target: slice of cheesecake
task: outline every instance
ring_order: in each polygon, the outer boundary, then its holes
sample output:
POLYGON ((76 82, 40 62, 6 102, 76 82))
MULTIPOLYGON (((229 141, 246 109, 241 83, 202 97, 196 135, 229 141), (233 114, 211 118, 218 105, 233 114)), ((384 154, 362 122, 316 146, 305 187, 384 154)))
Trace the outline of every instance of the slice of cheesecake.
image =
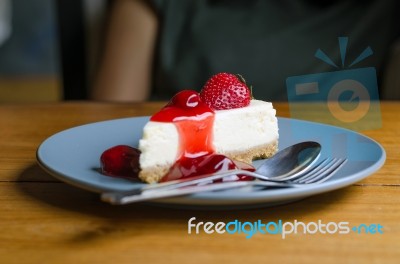
POLYGON ((143 129, 143 136, 139 143, 140 154, 140 169, 139 178, 148 183, 159 182, 170 170, 173 165, 183 157, 190 159, 211 153, 223 154, 231 159, 251 163, 253 159, 268 158, 276 153, 278 142, 278 128, 276 112, 271 103, 258 100, 251 100, 249 105, 239 108, 224 110, 212 110, 200 102, 197 95, 193 92, 185 94, 183 103, 173 99, 163 110, 153 116, 143 129))

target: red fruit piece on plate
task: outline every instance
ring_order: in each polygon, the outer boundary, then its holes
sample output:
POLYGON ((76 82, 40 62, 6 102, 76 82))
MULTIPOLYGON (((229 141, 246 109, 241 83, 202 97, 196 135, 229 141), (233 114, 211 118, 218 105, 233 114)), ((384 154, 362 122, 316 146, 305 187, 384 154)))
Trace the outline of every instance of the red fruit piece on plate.
POLYGON ((138 149, 125 145, 117 145, 103 152, 100 158, 101 166, 102 173, 106 175, 116 177, 120 177, 137 178, 139 170, 139 160, 140 152, 138 149))

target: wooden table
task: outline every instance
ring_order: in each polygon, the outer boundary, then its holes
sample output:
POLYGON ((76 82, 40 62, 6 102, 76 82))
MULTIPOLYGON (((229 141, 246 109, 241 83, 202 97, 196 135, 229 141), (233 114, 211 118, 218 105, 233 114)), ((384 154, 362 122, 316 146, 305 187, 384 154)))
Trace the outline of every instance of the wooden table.
POLYGON ((19 76, 10 77, 0 76, 0 104, 5 103, 13 102, 14 103, 25 103, 48 102, 52 102, 59 101, 62 97, 62 92, 60 79, 53 76, 19 76))
MULTIPOLYGON (((65 129, 90 122, 151 114, 161 107, 160 103, 137 104, 110 104, 82 102, 17 105, 0 105, 0 263, 202 263, 346 263, 400 263, 400 148, 399 144, 400 126, 400 102, 382 102, 383 128, 378 130, 365 131, 366 135, 375 139, 383 145, 387 153, 387 162, 381 170, 364 180, 346 188, 305 199, 294 203, 268 208, 234 211, 208 211, 169 209, 141 204, 122 206, 111 206, 100 201, 99 196, 58 181, 42 170, 35 162, 35 152, 39 144, 50 135, 65 129), (316 222, 320 220, 325 223, 346 221, 352 224, 379 224, 383 226, 383 234, 306 234, 292 235, 283 240, 280 235, 256 235, 247 240, 243 234, 228 235, 188 234, 188 220, 194 216, 199 221, 228 222, 234 219, 241 221, 289 221, 316 222)), ((279 116, 289 116, 288 104, 276 103, 279 116)))

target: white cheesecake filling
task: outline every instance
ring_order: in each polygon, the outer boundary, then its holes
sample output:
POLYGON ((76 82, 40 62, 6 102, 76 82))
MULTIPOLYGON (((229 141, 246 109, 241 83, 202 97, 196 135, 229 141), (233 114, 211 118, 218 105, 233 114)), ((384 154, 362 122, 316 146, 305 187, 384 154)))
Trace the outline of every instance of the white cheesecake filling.
MULTIPOLYGON (((278 138, 278 127, 275 108, 273 109, 272 103, 256 100, 251 100, 250 105, 246 107, 226 110, 221 110, 215 111, 215 119, 213 128, 214 136, 213 141, 214 147, 217 153, 233 152, 238 152, 259 146, 275 142, 278 138)), ((173 123, 157 122, 150 121, 145 125, 142 138, 139 142, 139 148, 142 152, 140 158, 140 165, 142 169, 157 166, 171 165, 176 161, 178 153, 179 137, 177 129, 173 123)))
POLYGON ((248 107, 216 111, 214 127, 214 140, 213 142, 216 152, 232 152, 241 151, 271 143, 277 140, 278 136, 278 128, 276 116, 276 110, 272 108, 272 103, 256 100, 252 100, 248 107))
POLYGON ((177 129, 173 123, 157 122, 149 121, 145 126, 143 132, 143 136, 139 143, 139 149, 141 153, 139 160, 140 165, 141 169, 152 167, 156 165, 156 164, 160 166, 170 165, 175 162, 178 152, 179 137, 177 129))

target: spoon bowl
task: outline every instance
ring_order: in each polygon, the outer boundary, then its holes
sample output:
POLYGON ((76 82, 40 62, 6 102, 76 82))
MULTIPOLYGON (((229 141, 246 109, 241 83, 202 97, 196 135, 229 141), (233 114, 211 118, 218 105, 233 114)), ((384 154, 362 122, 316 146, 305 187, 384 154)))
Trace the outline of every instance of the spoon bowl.
POLYGON ((310 141, 302 142, 290 146, 280 151, 270 158, 266 160, 256 169, 256 173, 258 173, 270 178, 279 179, 283 180, 296 174, 310 167, 316 161, 320 154, 321 150, 321 146, 318 142, 310 141))

